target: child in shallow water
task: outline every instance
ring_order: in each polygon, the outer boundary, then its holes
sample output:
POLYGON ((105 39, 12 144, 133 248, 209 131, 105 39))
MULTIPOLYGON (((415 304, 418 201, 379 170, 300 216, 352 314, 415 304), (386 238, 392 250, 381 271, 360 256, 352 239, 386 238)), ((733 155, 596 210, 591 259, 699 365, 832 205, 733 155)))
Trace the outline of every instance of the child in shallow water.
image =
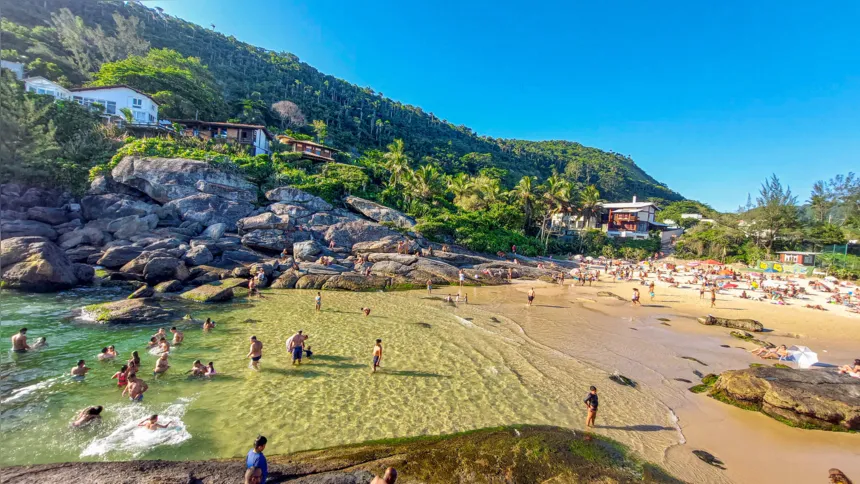
POLYGON ((208 368, 202 364, 201 360, 194 361, 191 371, 192 376, 203 376, 208 372, 208 368))
POLYGON ((169 422, 163 425, 158 423, 158 415, 156 414, 138 424, 138 427, 144 427, 150 430, 156 430, 160 428, 166 428, 173 422, 169 422))
POLYGON ((214 367, 214 363, 210 361, 206 370, 206 374, 204 374, 208 377, 213 377, 217 373, 214 367))
POLYGON ((305 354, 308 359, 312 359, 313 353, 310 346, 308 346, 304 348, 304 350, 305 354))

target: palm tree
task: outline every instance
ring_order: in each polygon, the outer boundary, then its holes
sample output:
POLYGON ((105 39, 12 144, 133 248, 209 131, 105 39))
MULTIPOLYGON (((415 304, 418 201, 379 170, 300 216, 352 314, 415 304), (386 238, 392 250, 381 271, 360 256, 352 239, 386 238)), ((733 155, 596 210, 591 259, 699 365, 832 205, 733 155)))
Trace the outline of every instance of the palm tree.
POLYGON ((592 218, 593 218, 599 213, 602 202, 598 189, 593 185, 589 185, 580 193, 579 200, 579 210, 584 220, 586 229, 590 228, 592 218))
POLYGON ((409 158, 404 152, 404 145, 402 139, 395 139, 394 142, 388 145, 388 151, 383 156, 385 163, 385 167, 391 174, 389 182, 389 186, 395 186, 401 184, 409 169, 409 158))
POLYGON ((440 172, 434 165, 425 165, 412 172, 412 176, 409 179, 409 190, 414 197, 423 201, 428 201, 438 194, 440 186, 440 172))
POLYGON ((499 179, 485 176, 479 176, 475 181, 475 186, 481 197, 480 204, 482 207, 486 207, 490 204, 498 201, 502 194, 501 185, 499 179))
POLYGON ((447 188, 454 196, 454 204, 461 202, 472 194, 475 188, 473 180, 466 173, 459 173, 455 176, 447 176, 447 188))
POLYGON ((120 111, 123 116, 124 119, 127 124, 134 124, 134 117, 133 112, 130 108, 126 107, 122 107, 124 108, 120 108, 120 111))
POLYGON ((549 232, 547 229, 547 225, 554 215, 563 211, 570 209, 571 195, 571 187, 570 182, 560 177, 556 174, 552 174, 547 180, 545 184, 545 190, 542 198, 546 204, 547 208, 541 228, 541 232, 540 236, 544 238, 545 245, 548 245, 549 237, 549 232))
POLYGON ((536 196, 534 190, 533 181, 533 177, 525 176, 519 182, 515 188, 510 192, 522 205, 525 217, 524 220, 524 230, 528 231, 528 229, 531 225, 533 209, 536 196))

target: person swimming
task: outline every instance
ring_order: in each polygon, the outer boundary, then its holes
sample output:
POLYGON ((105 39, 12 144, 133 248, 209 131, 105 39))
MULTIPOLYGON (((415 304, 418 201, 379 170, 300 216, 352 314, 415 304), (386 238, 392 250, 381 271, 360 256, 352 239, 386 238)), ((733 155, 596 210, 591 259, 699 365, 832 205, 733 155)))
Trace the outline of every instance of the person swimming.
POLYGON ((159 417, 156 413, 138 424, 138 427, 144 427, 150 430, 156 430, 166 428, 172 423, 172 421, 165 424, 159 424, 158 421, 159 417))
POLYGON ((85 360, 82 359, 78 361, 76 366, 71 369, 70 373, 73 379, 81 381, 85 378, 86 373, 91 369, 85 366, 85 360))
POLYGON ((72 424, 73 427, 79 428, 101 420, 101 415, 100 415, 103 410, 103 406, 95 406, 89 407, 81 411, 76 419, 72 424))
POLYGON ((98 360, 107 360, 114 359, 116 355, 109 352, 109 348, 105 347, 103 348, 102 348, 101 352, 98 356, 98 360))
POLYGON ((194 361, 191 371, 192 376, 204 376, 207 371, 207 367, 201 363, 200 359, 194 361))
POLYGON ((181 344, 184 339, 184 334, 180 331, 174 326, 175 327, 171 327, 170 331, 173 335, 173 340, 172 344, 177 345, 181 344))
POLYGON ((365 317, 369 316, 369 315, 371 312, 371 308, 367 307, 364 307, 360 310, 364 313, 365 317))
POLYGON ((31 349, 40 349, 48 346, 47 342, 45 337, 38 337, 32 346, 31 349))
POLYGON ((217 374, 217 373, 214 367, 214 362, 209 361, 207 368, 205 376, 210 377, 211 377, 217 374))
POLYGON ((215 328, 215 323, 210 319, 212 318, 207 318, 203 325, 203 330, 206 331, 210 331, 210 330, 215 328))
POLYGON ((160 339, 159 346, 160 348, 162 353, 168 353, 170 350, 170 345, 167 340, 167 339, 163 337, 160 339))

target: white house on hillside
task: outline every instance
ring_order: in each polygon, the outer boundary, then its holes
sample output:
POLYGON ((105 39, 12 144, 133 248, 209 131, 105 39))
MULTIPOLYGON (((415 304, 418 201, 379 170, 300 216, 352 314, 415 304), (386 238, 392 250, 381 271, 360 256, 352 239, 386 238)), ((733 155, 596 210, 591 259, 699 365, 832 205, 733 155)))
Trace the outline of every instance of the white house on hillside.
POLYGON ((64 100, 71 99, 71 95, 70 91, 59 85, 41 76, 37 76, 24 79, 25 91, 28 92, 37 94, 50 95, 59 100, 64 100))
POLYGON ((144 93, 133 88, 123 85, 76 88, 71 89, 72 99, 88 107, 97 102, 104 107, 106 116, 115 117, 122 117, 121 109, 125 107, 131 109, 134 119, 134 124, 147 125, 156 125, 158 121, 158 104, 150 97, 144 93))

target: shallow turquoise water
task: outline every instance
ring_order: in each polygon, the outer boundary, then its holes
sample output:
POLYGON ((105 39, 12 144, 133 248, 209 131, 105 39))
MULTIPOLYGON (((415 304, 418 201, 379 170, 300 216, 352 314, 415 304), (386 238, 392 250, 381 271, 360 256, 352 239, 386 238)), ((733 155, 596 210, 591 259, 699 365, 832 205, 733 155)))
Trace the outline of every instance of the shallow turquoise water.
POLYGON ((245 453, 254 437, 261 433, 269 437, 271 454, 383 438, 442 433, 513 423, 542 423, 573 427, 581 418, 574 372, 557 361, 549 365, 545 356, 521 337, 517 326, 469 306, 455 307, 439 300, 394 293, 323 293, 323 312, 313 312, 313 291, 269 291, 265 299, 214 306, 198 305, 187 311, 195 318, 213 317, 219 325, 212 333, 203 333, 198 324, 176 322, 185 333, 185 343, 171 351, 169 372, 155 379, 150 373, 156 358, 145 351, 146 342, 160 325, 98 326, 63 319, 71 309, 98 301, 115 299, 123 295, 89 290, 50 295, 0 294, 3 338, 0 353, 3 450, 0 465, 107 459, 195 459, 236 456, 245 453), (151 386, 142 404, 129 402, 110 378, 135 349, 142 356, 143 379, 151 386), (305 329, 315 360, 298 368, 291 366, 283 343, 297 329, 305 329), (10 338, 20 326, 28 326, 30 341, 46 335, 49 348, 23 355, 10 353, 10 338), (69 424, 78 412, 88 405, 105 405, 103 422, 89 429, 70 429, 69 424), (254 334, 265 344, 261 372, 247 368, 248 338, 254 334), (185 373, 195 359, 214 362, 219 375, 212 379, 193 379, 185 373), (136 423, 154 412, 173 422, 171 429, 153 432, 136 429, 136 423), (384 340, 385 354, 381 373, 370 374, 371 351, 376 337, 384 340), (67 373, 80 357, 93 369, 84 382, 72 382, 67 373), (121 355, 115 363, 95 360, 101 347, 114 344, 121 355), (364 305, 374 308, 369 318, 359 312, 364 305))

